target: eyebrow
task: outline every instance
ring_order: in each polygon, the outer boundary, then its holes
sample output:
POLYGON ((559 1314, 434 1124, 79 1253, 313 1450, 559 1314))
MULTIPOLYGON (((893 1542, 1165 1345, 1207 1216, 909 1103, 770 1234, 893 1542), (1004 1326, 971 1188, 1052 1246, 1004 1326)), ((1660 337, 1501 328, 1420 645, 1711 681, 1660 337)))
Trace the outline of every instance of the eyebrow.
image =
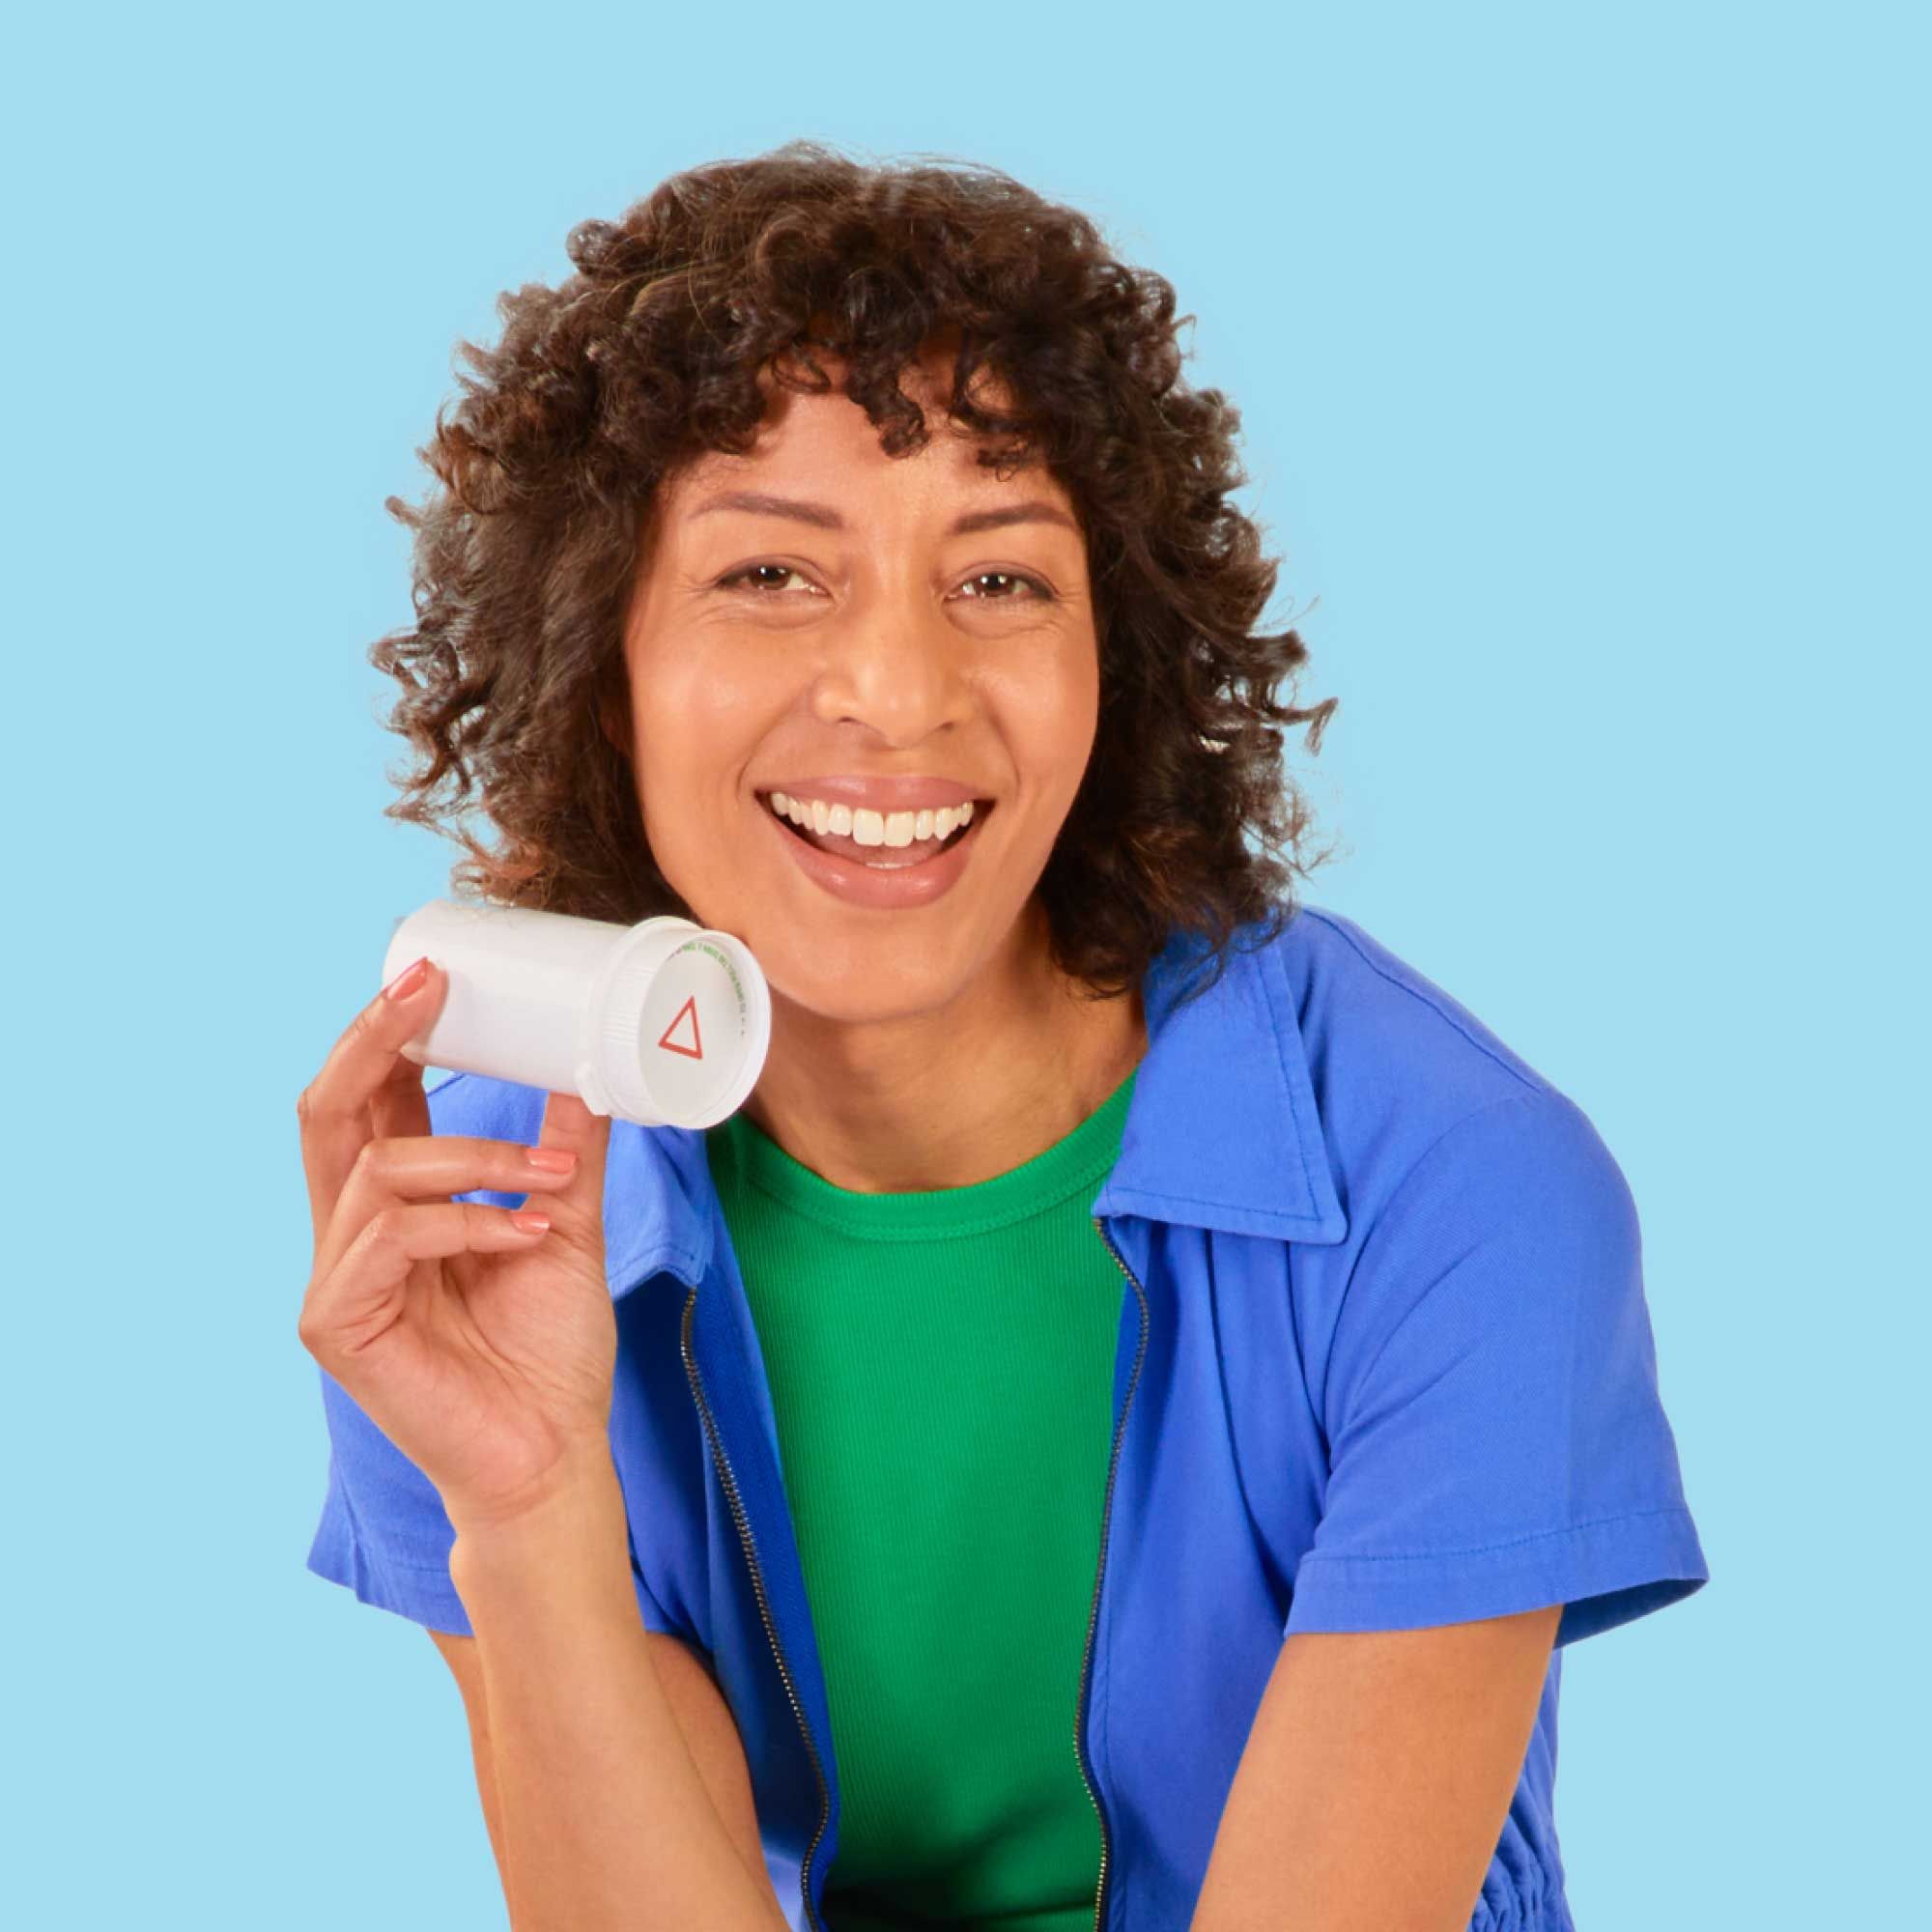
MULTIPOLYGON (((717 511, 737 510, 760 515, 787 518, 830 529, 846 529, 845 518, 833 506, 776 495, 747 491, 730 491, 714 496, 694 508, 687 521, 717 511)), ((963 513, 949 526, 948 535, 967 534, 1028 522, 1057 522, 1079 534, 1079 524, 1064 510, 1042 498, 1028 498, 1011 504, 963 513)))

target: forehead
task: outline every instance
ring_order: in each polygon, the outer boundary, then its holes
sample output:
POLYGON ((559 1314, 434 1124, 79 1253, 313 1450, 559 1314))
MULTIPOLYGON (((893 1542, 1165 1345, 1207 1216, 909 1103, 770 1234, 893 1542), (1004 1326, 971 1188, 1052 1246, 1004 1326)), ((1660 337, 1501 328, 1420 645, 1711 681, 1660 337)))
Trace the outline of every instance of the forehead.
MULTIPOLYGON (((923 449, 895 458, 880 447, 880 433, 860 405, 841 391, 847 368, 837 353, 820 347, 813 352, 833 385, 824 393, 802 392, 780 384, 768 369, 758 379, 767 409, 754 445, 748 454, 703 451, 680 471, 670 491, 683 501, 715 489, 783 476, 802 483, 813 478, 903 487, 915 481, 908 466, 918 466, 918 488, 992 498, 1024 493, 1070 507, 1070 496, 1042 461, 1005 465, 1006 475, 978 460, 996 440, 970 431, 946 413, 952 390, 952 350, 930 345, 917 363, 900 373, 900 388, 923 411, 928 439, 923 449)), ((1000 379, 982 371, 975 373, 968 393, 984 407, 1003 410, 1012 405, 1011 391, 1000 379)))

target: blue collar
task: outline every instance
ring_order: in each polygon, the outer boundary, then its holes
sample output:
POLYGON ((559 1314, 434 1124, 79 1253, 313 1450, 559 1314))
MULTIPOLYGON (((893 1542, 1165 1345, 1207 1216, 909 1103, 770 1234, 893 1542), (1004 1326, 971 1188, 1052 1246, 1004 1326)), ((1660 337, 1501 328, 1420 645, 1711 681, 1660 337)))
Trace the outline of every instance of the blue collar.
MULTIPOLYGON (((1142 982, 1149 1044, 1136 1075, 1118 1160, 1091 1208, 1096 1216, 1132 1215, 1226 1232, 1326 1245, 1344 1240, 1347 1230, 1319 1117, 1293 989, 1282 954, 1287 936, 1256 951, 1230 949, 1217 982, 1185 1005, 1178 998, 1207 950, 1201 941, 1177 933, 1151 963, 1142 982)), ((607 1155, 607 1271, 613 1296, 663 1268, 695 1287, 711 1262, 715 1202, 701 1131, 613 1122, 607 1155)))

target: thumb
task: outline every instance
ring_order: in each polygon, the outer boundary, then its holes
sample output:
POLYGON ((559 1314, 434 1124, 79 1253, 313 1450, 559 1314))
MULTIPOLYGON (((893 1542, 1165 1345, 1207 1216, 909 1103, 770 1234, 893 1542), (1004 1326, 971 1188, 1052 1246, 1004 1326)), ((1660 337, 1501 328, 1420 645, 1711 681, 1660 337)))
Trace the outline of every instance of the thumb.
POLYGON ((577 1164, 564 1187, 544 1191, 541 1206, 552 1217, 551 1242, 562 1237, 569 1245, 602 1253, 606 1160, 611 1117, 595 1113, 576 1094, 552 1092, 548 1094, 537 1147, 569 1151, 577 1156, 577 1164))

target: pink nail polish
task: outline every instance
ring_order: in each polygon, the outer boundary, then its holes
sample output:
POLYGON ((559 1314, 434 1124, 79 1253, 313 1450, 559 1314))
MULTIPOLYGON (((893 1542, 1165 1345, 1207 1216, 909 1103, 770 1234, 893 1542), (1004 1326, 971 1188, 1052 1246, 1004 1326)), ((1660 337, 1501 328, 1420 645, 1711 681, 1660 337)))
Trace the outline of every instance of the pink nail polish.
POLYGON ((402 972, 384 990, 386 997, 392 1000, 401 1000, 414 993, 422 984, 427 976, 428 959, 426 955, 419 958, 402 972))

